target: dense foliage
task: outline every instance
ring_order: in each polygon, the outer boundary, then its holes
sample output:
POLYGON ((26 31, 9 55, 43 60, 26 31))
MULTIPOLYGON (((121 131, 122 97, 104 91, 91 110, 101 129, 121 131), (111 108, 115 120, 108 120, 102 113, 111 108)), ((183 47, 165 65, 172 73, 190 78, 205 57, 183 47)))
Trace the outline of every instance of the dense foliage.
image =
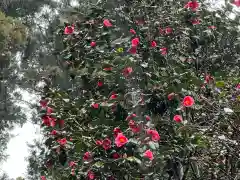
MULTIPOLYGON (((0 65, 1 70, 0 79, 0 121, 0 160, 4 158, 4 151, 9 138, 9 131, 16 124, 22 124, 26 118, 17 103, 23 102, 17 87, 42 96, 38 109, 39 115, 32 114, 32 121, 42 125, 43 142, 36 141, 30 147, 31 153, 28 159, 27 179, 55 180, 78 179, 164 179, 175 180, 198 179, 240 179, 239 170, 239 131, 240 93, 239 54, 240 50, 239 27, 239 0, 228 2, 221 9, 213 8, 207 1, 130 0, 74 1, 79 3, 75 8, 70 8, 72 1, 4 0, 0 2, 0 65), (237 15, 233 19, 229 16, 233 14, 237 15)), ((0 179, 8 179, 7 175, 3 174, 0 179)), ((33 102, 24 102, 35 108, 33 102)))
POLYGON ((167 179, 238 179, 239 169, 238 161, 239 151, 238 147, 239 95, 239 18, 231 19, 226 15, 233 10, 233 4, 226 4, 224 11, 218 10, 209 11, 209 4, 192 1, 186 3, 169 1, 131 1, 129 2, 112 4, 108 2, 102 2, 84 11, 85 15, 80 11, 81 20, 67 23, 56 32, 55 43, 59 46, 55 53, 61 57, 60 73, 63 79, 69 83, 69 87, 58 85, 55 80, 57 75, 48 77, 45 82, 44 92, 39 109, 45 140, 46 149, 42 149, 38 161, 44 162, 39 170, 42 179, 167 179))

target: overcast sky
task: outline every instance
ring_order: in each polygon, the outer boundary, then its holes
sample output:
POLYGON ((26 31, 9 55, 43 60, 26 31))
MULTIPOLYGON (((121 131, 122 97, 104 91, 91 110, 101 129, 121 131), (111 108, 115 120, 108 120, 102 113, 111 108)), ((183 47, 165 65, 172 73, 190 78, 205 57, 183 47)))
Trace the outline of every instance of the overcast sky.
MULTIPOLYGON (((31 113, 31 109, 25 104, 21 104, 22 108, 23 106, 23 111, 26 112, 27 116, 28 116, 27 120, 28 122, 24 124, 22 128, 20 127, 16 127, 12 132, 16 137, 12 138, 9 143, 8 146, 7 152, 9 156, 9 157, 6 162, 2 163, 1 170, 4 171, 8 174, 10 178, 15 178, 20 176, 24 177, 24 174, 26 171, 27 162, 25 160, 29 153, 28 152, 28 148, 26 143, 29 142, 31 143, 35 138, 40 138, 40 127, 38 126, 34 126, 31 122, 30 124, 29 114, 31 113)), ((27 93, 29 92, 22 91, 23 98, 25 101, 32 102, 38 98, 32 94, 27 93)))

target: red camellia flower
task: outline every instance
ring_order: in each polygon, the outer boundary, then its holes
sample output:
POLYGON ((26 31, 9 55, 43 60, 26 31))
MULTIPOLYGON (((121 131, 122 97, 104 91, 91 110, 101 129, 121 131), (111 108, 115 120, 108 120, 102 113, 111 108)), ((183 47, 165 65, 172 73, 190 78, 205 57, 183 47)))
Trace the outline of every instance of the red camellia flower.
POLYGON ((173 118, 173 120, 179 123, 179 122, 183 122, 181 121, 183 120, 181 115, 175 115, 173 118))
POLYGON ((103 143, 103 141, 101 140, 96 140, 96 144, 97 146, 101 146, 103 143))
POLYGON ((103 22, 104 26, 107 27, 112 27, 112 26, 111 22, 107 19, 106 18, 103 22))
POLYGON ((45 108, 47 106, 48 102, 47 100, 43 99, 39 101, 41 102, 40 103, 41 107, 45 108))
POLYGON ((49 126, 50 126, 50 120, 49 116, 45 115, 42 117, 42 121, 44 125, 49 126))
POLYGON ((157 45, 156 41, 152 41, 151 43, 151 47, 156 47, 157 45))
POLYGON ((119 154, 115 152, 115 153, 112 154, 112 157, 115 159, 119 159, 120 157, 120 155, 119 154))
POLYGON ((130 29, 130 33, 135 34, 136 34, 136 31, 134 29, 130 29))
POLYGON ((47 106, 46 111, 49 116, 53 111, 54 110, 50 107, 48 107, 47 106))
POLYGON ((40 180, 46 180, 46 177, 44 176, 39 177, 42 179, 40 180))
POLYGON ((59 120, 58 123, 60 128, 63 128, 64 126, 64 120, 59 120))
POLYGON ((91 157, 91 156, 90 152, 85 152, 84 157, 83 155, 83 160, 86 161, 88 161, 91 157))
POLYGON ((169 35, 170 34, 171 34, 173 30, 171 29, 173 28, 168 27, 166 28, 165 29, 165 34, 169 35))
POLYGON ((116 99, 117 98, 117 94, 116 93, 112 93, 112 96, 111 94, 110 99, 116 99))
POLYGON ((160 51, 162 55, 166 55, 167 53, 167 48, 165 47, 161 48, 160 47, 160 51))
POLYGON ((191 20, 191 21, 193 25, 197 25, 200 24, 200 20, 196 18, 196 19, 191 20))
POLYGON ((233 4, 237 6, 238 7, 240 7, 240 0, 234 0, 233 4))
POLYGON ((50 134, 53 135, 57 135, 57 131, 56 130, 52 130, 50 134))
POLYGON ((136 46, 132 46, 128 51, 130 52, 128 53, 135 54, 137 53, 137 47, 136 46))
POLYGON ((127 143, 128 141, 127 137, 125 137, 122 133, 118 133, 117 137, 115 139, 115 145, 116 143, 117 147, 121 147, 127 143))
POLYGON ((102 70, 108 71, 112 71, 112 67, 107 67, 102 70))
POLYGON ((102 143, 102 147, 106 150, 110 149, 111 147, 111 140, 109 138, 105 138, 102 143))
POLYGON ((102 81, 98 81, 97 85, 98 87, 102 87, 103 86, 103 82, 102 81))
POLYGON ((66 145, 67 141, 66 138, 62 138, 62 139, 57 140, 58 143, 63 146, 66 145))
POLYGON ((98 109, 99 108, 99 104, 97 103, 95 103, 91 105, 94 109, 98 109))
POLYGON ((140 42, 139 39, 140 38, 136 38, 132 39, 132 46, 134 47, 138 46, 140 42))
POLYGON ((130 75, 133 71, 132 67, 127 67, 123 69, 123 75, 126 77, 130 75))
POLYGON ((159 141, 160 140, 160 136, 158 132, 155 130, 148 129, 147 132, 147 134, 151 136, 153 142, 154 141, 159 141))
POLYGON ((153 160, 153 154, 151 150, 146 150, 144 154, 144 157, 149 158, 151 160, 153 160))
POLYGON ((88 179, 92 180, 95 179, 95 176, 93 172, 92 171, 88 171, 88 175, 87 173, 88 179))
POLYGON ((193 1, 189 1, 184 7, 184 8, 188 8, 192 10, 192 11, 196 11, 199 7, 199 3, 195 0, 191 0, 193 1))
POLYGON ((136 124, 134 120, 130 120, 128 124, 133 133, 139 133, 141 129, 141 126, 137 124, 136 124))
POLYGON ((69 162, 69 167, 75 167, 76 166, 76 162, 72 161, 69 162))
POLYGON ((118 134, 122 132, 120 128, 119 127, 115 127, 117 128, 114 128, 114 137, 117 137, 118 134))
POLYGON ((146 115, 145 118, 148 122, 149 121, 151 120, 150 116, 146 115))
POLYGON ((183 100, 183 104, 185 107, 189 107, 193 106, 194 102, 194 99, 190 96, 185 96, 183 100))
POLYGON ((72 25, 73 26, 69 26, 65 27, 64 32, 65 35, 68 35, 73 34, 74 30, 74 26, 72 25))
POLYGON ((96 46, 96 42, 92 41, 90 44, 91 47, 95 47, 96 46))

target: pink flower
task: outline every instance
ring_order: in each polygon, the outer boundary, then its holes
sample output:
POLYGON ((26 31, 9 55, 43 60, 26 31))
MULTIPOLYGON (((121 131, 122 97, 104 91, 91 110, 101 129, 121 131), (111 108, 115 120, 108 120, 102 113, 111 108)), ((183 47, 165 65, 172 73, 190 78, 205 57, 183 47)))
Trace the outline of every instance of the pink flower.
POLYGON ((211 25, 213 26, 208 26, 209 29, 216 29, 216 26, 215 26, 211 25))
POLYGON ((88 161, 91 157, 91 156, 90 152, 85 152, 84 157, 83 155, 83 160, 86 161, 88 161))
POLYGON ((134 47, 138 46, 140 42, 139 39, 140 38, 136 38, 132 39, 132 46, 134 47))
POLYGON ((127 137, 125 137, 122 133, 118 133, 117 137, 115 139, 115 145, 116 143, 117 147, 121 147, 127 143, 128 141, 127 137))
POLYGON ((162 55, 166 55, 167 53, 167 48, 165 47, 161 48, 160 47, 160 51, 162 55))
POLYGON ((236 87, 239 91, 240 89, 240 82, 236 87))
POLYGON ((47 106, 48 102, 47 100, 43 99, 39 101, 41 102, 40 103, 41 107, 45 108, 47 106))
POLYGON ((53 111, 54 110, 50 107, 46 107, 46 111, 49 116, 53 111))
POLYGON ((102 81, 98 81, 97 85, 98 87, 102 87, 103 86, 103 82, 102 81))
POLYGON ((76 166, 76 162, 72 161, 69 162, 69 167, 75 167, 76 166))
POLYGON ((110 97, 111 101, 113 99, 115 99, 117 98, 117 94, 116 93, 112 93, 112 95, 110 97))
POLYGON ((135 34, 136 34, 136 31, 134 29, 130 29, 130 33, 135 34))
POLYGON ((130 118, 133 118, 137 116, 136 114, 132 114, 130 115, 125 119, 128 121, 132 119, 130 118))
POLYGON ((102 147, 106 150, 110 149, 111 147, 111 143, 112 143, 110 139, 109 138, 105 138, 102 143, 102 147))
POLYGON ((130 54, 136 54, 137 52, 137 47, 135 46, 133 46, 128 50, 130 54))
POLYGON ((194 103, 194 99, 190 96, 185 96, 183 100, 183 102, 182 102, 185 107, 189 107, 193 106, 194 103))
POLYGON ((74 26, 72 25, 73 26, 69 26, 65 27, 64 32, 65 35, 68 35, 73 34, 74 30, 74 26))
POLYGON ((123 75, 126 77, 130 75, 133 71, 132 67, 127 67, 123 69, 123 75))
POLYGON ((214 78, 210 75, 209 74, 205 76, 205 83, 209 84, 210 82, 214 80, 214 78))
POLYGON ((120 128, 119 127, 115 127, 117 128, 114 128, 114 137, 117 137, 118 134, 122 132, 120 128))
POLYGON ((94 109, 98 109, 99 108, 99 104, 97 103, 95 103, 91 105, 94 109))
POLYGON ((103 141, 101 140, 96 140, 96 144, 97 146, 101 146, 103 143, 103 141))
POLYGON ((175 95, 175 93, 170 93, 168 96, 168 100, 170 101, 174 99, 175 95))
POLYGON ((191 20, 191 21, 193 25, 197 25, 200 24, 200 20, 198 19, 195 19, 191 20))
POLYGON ((196 11, 199 7, 199 3, 195 0, 191 0, 193 1, 189 1, 184 7, 184 8, 188 8, 192 10, 192 11, 196 11))
POLYGON ((63 138, 56 141, 60 144, 60 145, 65 146, 67 142, 66 138, 63 138))
POLYGON ((75 169, 73 167, 71 170, 71 175, 74 176, 75 176, 75 169))
POLYGON ((107 67, 102 70, 108 71, 112 71, 112 67, 107 67))
POLYGON ((153 160, 153 154, 151 150, 146 150, 144 154, 144 157, 149 158, 151 160, 153 160))
POLYGON ((170 34, 171 34, 173 30, 171 29, 173 28, 168 27, 166 28, 165 29, 165 34, 169 35, 170 34))
POLYGON ((154 141, 159 141, 160 140, 160 136, 158 132, 155 130, 148 129, 147 132, 147 134, 151 136, 153 142, 154 141))
POLYGON ((152 41, 151 43, 151 47, 156 47, 157 45, 156 41, 152 41))
POLYGON ((92 171, 88 171, 88 175, 87 173, 88 179, 92 180, 95 179, 95 176, 93 172, 92 171))
POLYGON ((46 177, 44 176, 39 177, 42 179, 40 180, 46 180, 46 177))
POLYGON ((178 122, 178 123, 183 121, 182 116, 180 115, 175 115, 173 118, 174 121, 178 122))
POLYGON ((57 131, 56 130, 52 130, 50 134, 53 135, 57 135, 57 131))
POLYGON ((56 119, 54 118, 49 118, 50 122, 50 126, 53 127, 57 126, 56 125, 56 119))
POLYGON ((90 44, 91 47, 95 47, 96 46, 96 42, 92 41, 90 44))
POLYGON ((240 7, 240 0, 235 0, 232 4, 237 5, 235 6, 240 7))
POLYGON ((104 26, 107 27, 112 27, 112 26, 111 22, 107 19, 106 18, 103 22, 104 26))
POLYGON ((151 120, 150 116, 146 115, 145 118, 148 122, 149 121, 151 120))

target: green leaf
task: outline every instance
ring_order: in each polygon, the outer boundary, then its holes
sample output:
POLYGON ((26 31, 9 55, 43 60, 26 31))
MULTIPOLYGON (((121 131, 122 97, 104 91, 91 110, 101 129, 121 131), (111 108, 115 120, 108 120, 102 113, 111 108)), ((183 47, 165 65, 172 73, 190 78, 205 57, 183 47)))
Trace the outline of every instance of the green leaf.
POLYGON ((216 83, 216 87, 221 88, 225 86, 225 85, 224 81, 217 81, 216 83))

